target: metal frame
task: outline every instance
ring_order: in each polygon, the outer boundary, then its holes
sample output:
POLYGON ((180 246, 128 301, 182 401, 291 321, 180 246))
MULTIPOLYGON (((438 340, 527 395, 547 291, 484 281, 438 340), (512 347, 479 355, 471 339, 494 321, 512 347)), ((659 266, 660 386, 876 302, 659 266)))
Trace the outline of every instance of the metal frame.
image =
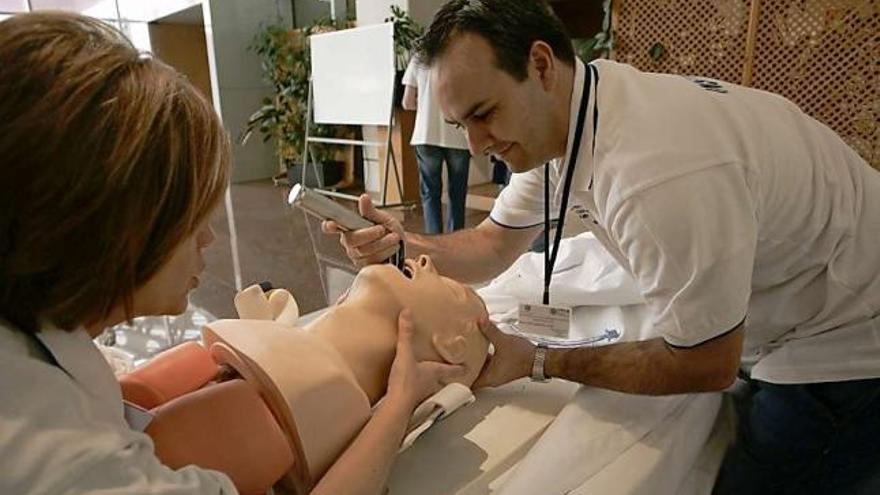
POLYGON ((394 124, 394 103, 392 97, 389 120, 387 127, 387 142, 361 140, 328 138, 314 137, 310 136, 310 129, 313 123, 313 82, 310 77, 305 122, 305 139, 303 153, 303 165, 300 183, 305 184, 307 167, 311 164, 318 184, 318 188, 311 188, 316 192, 328 196, 356 201, 358 200, 358 196, 338 192, 326 189, 321 176, 318 172, 317 163, 309 147, 310 143, 315 143, 369 147, 377 147, 386 146, 386 153, 382 168, 384 175, 382 191, 382 201, 380 207, 390 207, 407 205, 403 200, 403 189, 396 159, 393 152, 392 136, 394 124), (392 165, 400 201, 399 203, 389 204, 387 201, 389 165, 392 165))

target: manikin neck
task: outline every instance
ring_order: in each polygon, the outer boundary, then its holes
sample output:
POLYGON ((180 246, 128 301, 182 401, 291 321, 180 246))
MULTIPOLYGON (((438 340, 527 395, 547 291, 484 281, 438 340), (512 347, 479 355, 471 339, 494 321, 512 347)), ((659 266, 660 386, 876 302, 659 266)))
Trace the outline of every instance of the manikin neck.
POLYGON ((396 349, 397 335, 397 315, 399 311, 390 311, 385 308, 370 307, 364 302, 348 299, 344 304, 330 308, 319 318, 305 326, 303 330, 320 337, 336 349, 353 372, 359 385, 369 398, 370 404, 374 405, 386 392, 387 380, 396 349))

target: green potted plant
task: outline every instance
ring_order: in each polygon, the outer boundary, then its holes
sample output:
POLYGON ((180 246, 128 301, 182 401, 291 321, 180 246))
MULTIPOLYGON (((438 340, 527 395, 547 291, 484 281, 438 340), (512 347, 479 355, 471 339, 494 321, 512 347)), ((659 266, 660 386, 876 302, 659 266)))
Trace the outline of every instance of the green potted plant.
POLYGON ((396 106, 400 106, 402 98, 402 79, 408 64, 417 40, 424 33, 424 28, 419 24, 405 11, 396 5, 391 5, 391 16, 385 19, 385 22, 394 22, 394 28, 395 62, 396 69, 394 95, 394 102, 396 106))
POLYGON ((583 61, 588 62, 608 55, 613 47, 613 40, 611 26, 611 0, 604 0, 602 6, 604 15, 603 17, 602 30, 589 38, 580 38, 572 40, 573 46, 576 53, 583 61))
MULTIPOLYGON (((322 20, 304 29, 292 29, 276 25, 267 26, 257 35, 249 48, 260 56, 265 80, 273 87, 273 94, 264 98, 261 107, 249 117, 240 139, 244 145, 256 130, 260 133, 264 142, 274 140, 279 164, 279 176, 286 173, 290 184, 300 181, 305 145, 307 104, 309 95, 310 55, 307 38, 312 34, 334 30, 345 26, 336 24, 329 20, 322 20)), ((338 148, 320 144, 310 144, 309 148, 322 176, 321 184, 331 186, 341 181, 344 174, 343 164, 334 160, 338 148)), ((350 137, 351 129, 346 126, 318 125, 313 123, 308 130, 312 137, 350 137)), ((307 168, 307 185, 317 185, 317 178, 313 177, 312 167, 307 168)))

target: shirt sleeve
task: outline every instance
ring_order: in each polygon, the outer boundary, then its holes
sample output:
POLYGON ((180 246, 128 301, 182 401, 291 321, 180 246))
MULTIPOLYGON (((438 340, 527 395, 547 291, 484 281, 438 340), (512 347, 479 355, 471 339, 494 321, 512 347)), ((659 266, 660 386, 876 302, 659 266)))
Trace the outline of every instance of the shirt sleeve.
POLYGON ((629 261, 634 276, 642 294, 652 309, 654 326, 669 344, 678 347, 693 347, 733 330, 745 319, 751 292, 751 282, 757 242, 757 223, 751 194, 738 166, 721 165, 685 175, 650 187, 624 200, 613 214, 609 224, 610 232, 629 261))
MULTIPOLYGON (((509 184, 503 189, 495 202, 490 215, 492 221, 502 227, 518 229, 542 225, 544 221, 544 171, 542 166, 524 173, 512 174, 509 184)), ((555 218, 555 208, 551 205, 551 215, 555 218)), ((555 186, 550 184, 551 192, 555 186)))
POLYGON ((418 87, 418 67, 416 61, 416 57, 412 57, 404 73, 402 80, 402 84, 405 86, 418 87))
POLYGON ((103 493, 126 494, 189 495, 204 494, 231 495, 239 493, 226 474, 190 465, 176 470, 163 465, 153 452, 152 442, 146 437, 141 440, 128 444, 124 448, 108 453, 102 457, 94 459, 91 465, 81 473, 79 477, 70 484, 69 494, 103 493))

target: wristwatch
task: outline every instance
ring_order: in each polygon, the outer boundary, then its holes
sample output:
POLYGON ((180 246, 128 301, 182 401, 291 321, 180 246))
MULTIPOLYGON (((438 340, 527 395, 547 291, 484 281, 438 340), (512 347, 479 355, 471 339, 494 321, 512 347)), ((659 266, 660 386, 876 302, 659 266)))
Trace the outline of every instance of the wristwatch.
POLYGON ((548 346, 544 343, 536 343, 535 352, 532 367, 531 380, 534 382, 538 382, 545 383, 550 381, 550 377, 545 374, 545 363, 548 346))

